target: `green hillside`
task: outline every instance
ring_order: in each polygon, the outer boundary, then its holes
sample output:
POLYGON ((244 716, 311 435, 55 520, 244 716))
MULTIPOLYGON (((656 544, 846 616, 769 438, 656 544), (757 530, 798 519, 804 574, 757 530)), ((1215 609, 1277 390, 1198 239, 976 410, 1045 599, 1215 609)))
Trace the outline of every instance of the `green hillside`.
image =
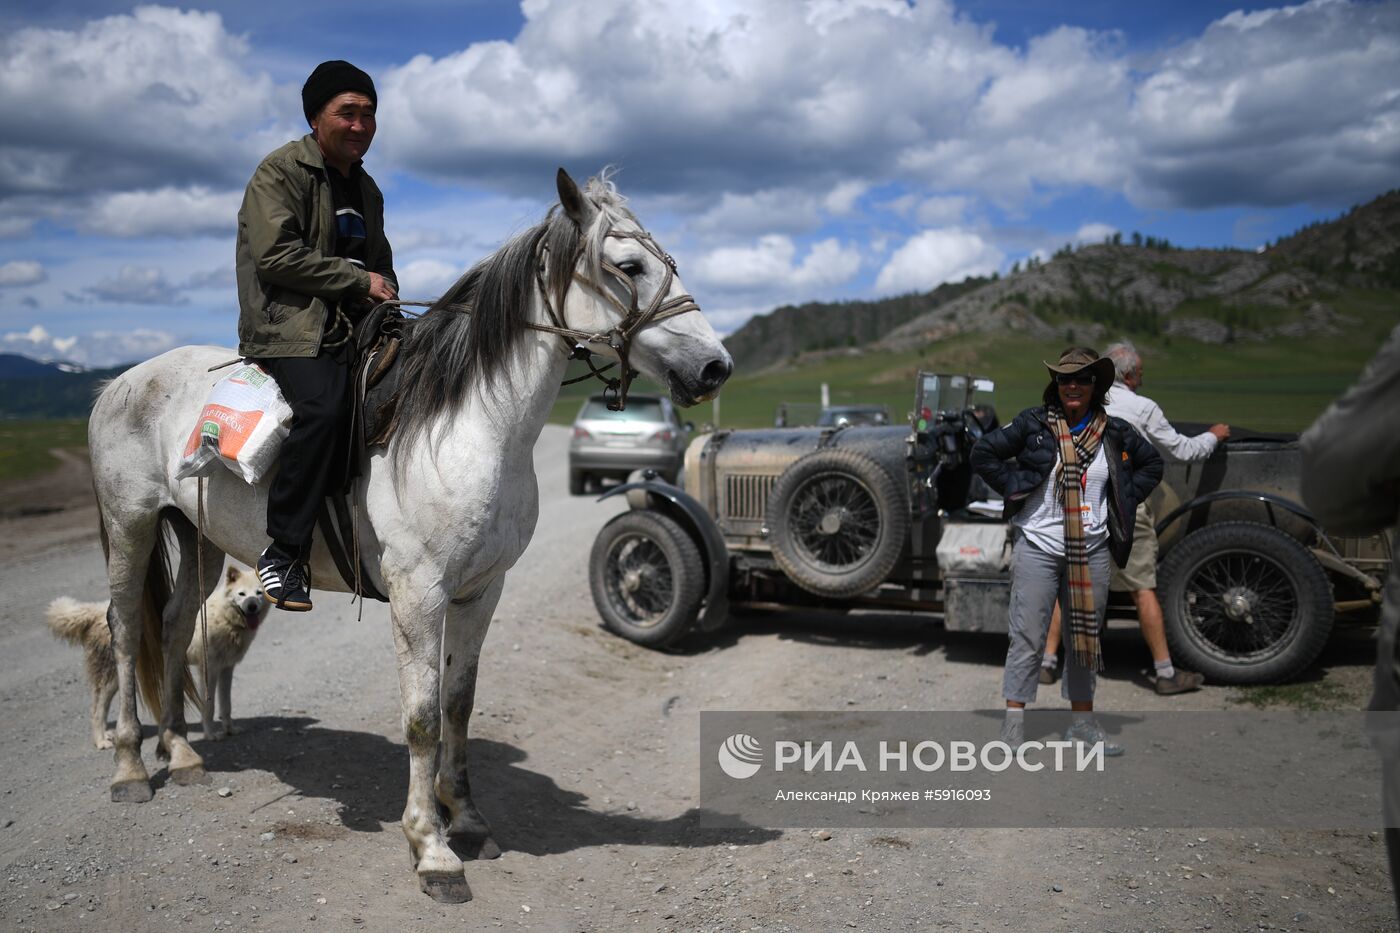
MULTIPOLYGON (((1336 311, 1356 320, 1337 336, 1277 337, 1265 342, 1209 343, 1167 335, 1133 338, 1145 358, 1144 393, 1157 400, 1173 420, 1207 422, 1221 421, 1261 431, 1299 431, 1354 381, 1391 329, 1400 324, 1400 303, 1390 291, 1349 289, 1332 297, 1336 311)), ((920 350, 900 353, 856 349, 825 354, 812 354, 783 369, 753 373, 737 372, 721 393, 720 426, 730 428, 771 426, 775 407, 781 402, 819 402, 821 382, 829 384, 832 402, 884 403, 898 420, 912 408, 914 373, 919 369, 968 372, 989 376, 997 382, 997 407, 1004 417, 1037 402, 1047 380, 1041 360, 1056 357, 1070 334, 1038 339, 1024 334, 969 332, 928 344, 920 350)), ((562 395, 550 419, 555 423, 570 424, 588 388, 575 386, 562 395)), ((712 406, 706 402, 687 413, 697 426, 712 419, 712 406)), ((657 387, 639 379, 633 391, 657 392, 657 387)))

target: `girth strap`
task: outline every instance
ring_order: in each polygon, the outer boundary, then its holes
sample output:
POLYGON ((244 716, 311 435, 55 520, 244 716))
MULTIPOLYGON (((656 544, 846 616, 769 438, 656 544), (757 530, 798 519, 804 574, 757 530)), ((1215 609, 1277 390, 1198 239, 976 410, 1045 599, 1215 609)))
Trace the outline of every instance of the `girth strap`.
POLYGON ((354 595, 388 603, 389 599, 376 588, 370 578, 362 561, 357 568, 347 548, 347 542, 353 547, 355 530, 351 512, 343 495, 335 495, 323 501, 317 520, 324 540, 336 566, 347 586, 354 595), (330 513, 333 506, 339 524, 338 528, 330 513))

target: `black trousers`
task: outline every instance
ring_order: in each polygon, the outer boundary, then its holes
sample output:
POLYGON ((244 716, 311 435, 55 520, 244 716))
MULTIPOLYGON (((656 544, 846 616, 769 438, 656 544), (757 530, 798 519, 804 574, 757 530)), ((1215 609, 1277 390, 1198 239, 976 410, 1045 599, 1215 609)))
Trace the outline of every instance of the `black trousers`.
POLYGON ((256 361, 271 373, 294 414, 289 433, 282 446, 269 494, 266 531, 278 548, 291 556, 304 553, 311 543, 316 520, 325 497, 338 491, 344 482, 348 452, 350 368, 348 346, 342 345, 310 358, 267 358, 256 361))

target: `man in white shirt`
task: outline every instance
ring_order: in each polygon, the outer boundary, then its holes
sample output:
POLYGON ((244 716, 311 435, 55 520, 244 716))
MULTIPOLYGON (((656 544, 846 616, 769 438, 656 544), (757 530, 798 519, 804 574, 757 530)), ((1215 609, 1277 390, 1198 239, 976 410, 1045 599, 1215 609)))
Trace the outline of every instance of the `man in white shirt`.
MULTIPOLYGON (((1132 551, 1125 568, 1113 566, 1110 589, 1130 591, 1138 612, 1140 628, 1153 656, 1156 693, 1170 695, 1198 689, 1203 681, 1202 674, 1175 669, 1169 653, 1162 610, 1155 592, 1156 582, 1157 542, 1154 517, 1147 502, 1142 502, 1137 509, 1132 551)), ((1204 460, 1211 455, 1219 442, 1229 437, 1230 430, 1227 424, 1216 424, 1204 433, 1189 437, 1180 434, 1168 421, 1157 403, 1136 393, 1143 381, 1142 358, 1131 344, 1118 343, 1109 347, 1105 355, 1114 361, 1116 380, 1106 399, 1107 413, 1128 422, 1162 454, 1180 461, 1204 460)), ((1056 677, 1056 656, 1050 648, 1059 644, 1059 615, 1057 607, 1048 637, 1041 675, 1041 683, 1053 683, 1056 677)))

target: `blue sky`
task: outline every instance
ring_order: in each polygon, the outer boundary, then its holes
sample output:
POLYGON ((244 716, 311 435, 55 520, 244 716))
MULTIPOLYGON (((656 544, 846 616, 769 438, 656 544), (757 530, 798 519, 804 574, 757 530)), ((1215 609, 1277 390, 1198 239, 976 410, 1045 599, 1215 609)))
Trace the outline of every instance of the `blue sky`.
POLYGON ((298 89, 317 61, 346 57, 373 73, 380 91, 380 130, 366 163, 387 195, 388 228, 405 297, 432 298, 504 238, 540 217, 552 197, 554 168, 562 164, 581 179, 609 164, 641 217, 678 260, 683 279, 721 332, 785 302, 881 297, 991 272, 1066 244, 1136 230, 1186 245, 1254 247, 1400 184, 1400 4, 1325 0, 1292 7, 1257 3, 1001 2, 590 0, 209 3, 178 7, 56 0, 41 10, 0 10, 0 350, 100 365, 144 357, 184 342, 232 343, 237 312, 233 278, 234 221, 243 185, 265 152, 304 132, 298 89))

